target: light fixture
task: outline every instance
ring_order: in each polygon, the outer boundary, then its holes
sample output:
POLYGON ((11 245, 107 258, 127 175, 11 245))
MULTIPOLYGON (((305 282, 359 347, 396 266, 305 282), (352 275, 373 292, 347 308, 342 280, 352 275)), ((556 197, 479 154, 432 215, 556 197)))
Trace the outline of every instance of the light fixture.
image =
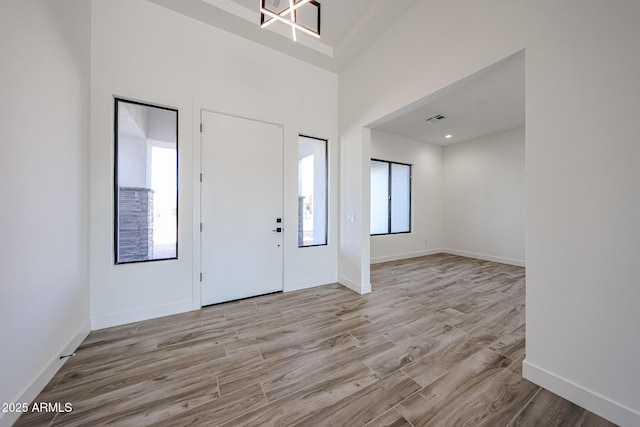
POLYGON ((446 137, 444 138, 448 139, 452 138, 452 135, 450 134, 448 134, 444 136, 446 137))
POLYGON ((314 37, 320 38, 320 2, 313 0, 289 0, 289 6, 280 11, 269 9, 267 3, 271 6, 277 8, 282 0, 260 0, 261 27, 264 28, 276 21, 289 25, 291 27, 293 40, 297 42, 297 30, 314 37), (305 5, 315 6, 317 10, 317 30, 309 28, 299 23, 297 17, 297 10, 305 5))

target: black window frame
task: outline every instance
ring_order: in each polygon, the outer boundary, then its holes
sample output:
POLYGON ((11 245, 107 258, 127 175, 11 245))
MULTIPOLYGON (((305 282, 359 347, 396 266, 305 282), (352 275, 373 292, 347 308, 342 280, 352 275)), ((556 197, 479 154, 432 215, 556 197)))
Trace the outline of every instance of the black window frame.
POLYGON ((370 158, 370 175, 371 173, 371 162, 387 163, 388 187, 388 210, 387 233, 371 233, 371 225, 370 228, 370 236, 379 236, 403 234, 408 234, 412 232, 412 208, 413 186, 413 164, 391 161, 375 158, 370 158), (392 191, 392 165, 409 166, 409 210, 408 214, 409 218, 409 227, 408 231, 392 232, 392 200, 393 196, 392 191))
POLYGON ((179 260, 179 173, 179 109, 130 99, 122 97, 114 96, 114 159, 113 163, 114 167, 113 184, 114 215, 113 244, 113 259, 114 265, 121 265, 163 261, 179 260), (147 259, 124 261, 119 261, 118 253, 119 245, 118 233, 119 231, 119 191, 118 168, 118 128, 119 112, 118 107, 120 102, 165 110, 175 112, 176 116, 176 244, 174 257, 147 259))
MULTIPOLYGON (((330 189, 329 182, 329 140, 325 138, 316 137, 304 134, 298 134, 299 139, 301 137, 321 141, 325 143, 325 172, 324 176, 326 188, 325 193, 325 219, 324 217, 325 224, 324 243, 320 244, 306 245, 300 245, 300 242, 298 242, 298 248, 308 248, 325 246, 329 245, 329 189, 330 189)), ((298 167, 298 180, 300 172, 298 165, 298 167)))

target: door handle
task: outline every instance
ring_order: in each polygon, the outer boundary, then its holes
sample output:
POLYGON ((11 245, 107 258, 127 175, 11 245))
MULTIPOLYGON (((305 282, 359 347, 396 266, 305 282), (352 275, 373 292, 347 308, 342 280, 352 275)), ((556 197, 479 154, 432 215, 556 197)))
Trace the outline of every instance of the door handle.
POLYGON ((275 232, 280 233, 282 232, 282 228, 281 227, 277 227, 277 228, 271 231, 275 232))

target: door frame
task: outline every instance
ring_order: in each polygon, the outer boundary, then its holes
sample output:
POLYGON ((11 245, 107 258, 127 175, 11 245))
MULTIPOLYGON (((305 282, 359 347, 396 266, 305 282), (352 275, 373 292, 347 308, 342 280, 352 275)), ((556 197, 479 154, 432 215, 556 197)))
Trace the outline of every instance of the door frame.
MULTIPOLYGON (((202 309, 202 247, 203 243, 200 225, 202 221, 202 174, 203 166, 202 151, 203 140, 202 125, 204 113, 212 113, 276 126, 282 128, 282 161, 284 170, 285 152, 285 141, 286 137, 285 128, 283 124, 218 110, 204 107, 194 102, 192 111, 199 113, 193 115, 193 135, 198 135, 199 143, 193 145, 193 186, 194 190, 193 201, 193 247, 192 310, 202 309)), ((286 227, 282 228, 282 292, 284 292, 285 276, 285 245, 287 233, 286 227)), ((282 203, 282 223, 285 224, 285 184, 283 175, 281 190, 283 198, 282 203)), ((193 138, 194 143, 197 138, 193 138)))

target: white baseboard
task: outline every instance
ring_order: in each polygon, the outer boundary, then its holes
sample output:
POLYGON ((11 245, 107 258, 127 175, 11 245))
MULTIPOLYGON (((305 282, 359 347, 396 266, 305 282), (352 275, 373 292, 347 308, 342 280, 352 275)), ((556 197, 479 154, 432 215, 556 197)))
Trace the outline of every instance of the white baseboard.
POLYGON ((169 304, 138 310, 131 311, 96 317, 91 318, 92 330, 97 330, 144 320, 166 316, 191 311, 193 311, 193 304, 191 300, 169 304))
POLYGON ((341 276, 338 279, 338 283, 348 288, 361 295, 366 294, 371 292, 371 283, 362 285, 345 277, 341 276))
POLYGON ((640 426, 640 412, 634 410, 594 392, 546 370, 531 363, 525 359, 523 362, 523 377, 532 382, 610 421, 623 427, 640 426))
POLYGON ((321 286, 338 282, 337 281, 337 277, 335 275, 327 276, 317 277, 309 279, 298 281, 293 281, 285 284, 283 291, 285 292, 289 292, 321 286))
POLYGON ((444 251, 441 249, 429 249, 431 250, 426 250, 407 253, 397 254, 372 258, 371 257, 370 264, 376 264, 386 262, 394 261, 413 258, 441 253, 444 251))
MULTIPOLYGON (((13 402, 27 402, 31 403, 51 380, 68 359, 60 359, 60 356, 74 353, 79 346, 89 334, 91 330, 91 321, 87 320, 81 327, 72 339, 56 352, 48 364, 39 372, 31 383, 13 402)), ((0 413, 0 427, 9 427, 15 423, 22 413, 9 412, 7 413, 0 413)))
POLYGON ((443 248, 440 252, 449 254, 478 259, 516 266, 525 267, 525 262, 526 261, 488 255, 465 251, 455 250, 456 249, 443 248))

